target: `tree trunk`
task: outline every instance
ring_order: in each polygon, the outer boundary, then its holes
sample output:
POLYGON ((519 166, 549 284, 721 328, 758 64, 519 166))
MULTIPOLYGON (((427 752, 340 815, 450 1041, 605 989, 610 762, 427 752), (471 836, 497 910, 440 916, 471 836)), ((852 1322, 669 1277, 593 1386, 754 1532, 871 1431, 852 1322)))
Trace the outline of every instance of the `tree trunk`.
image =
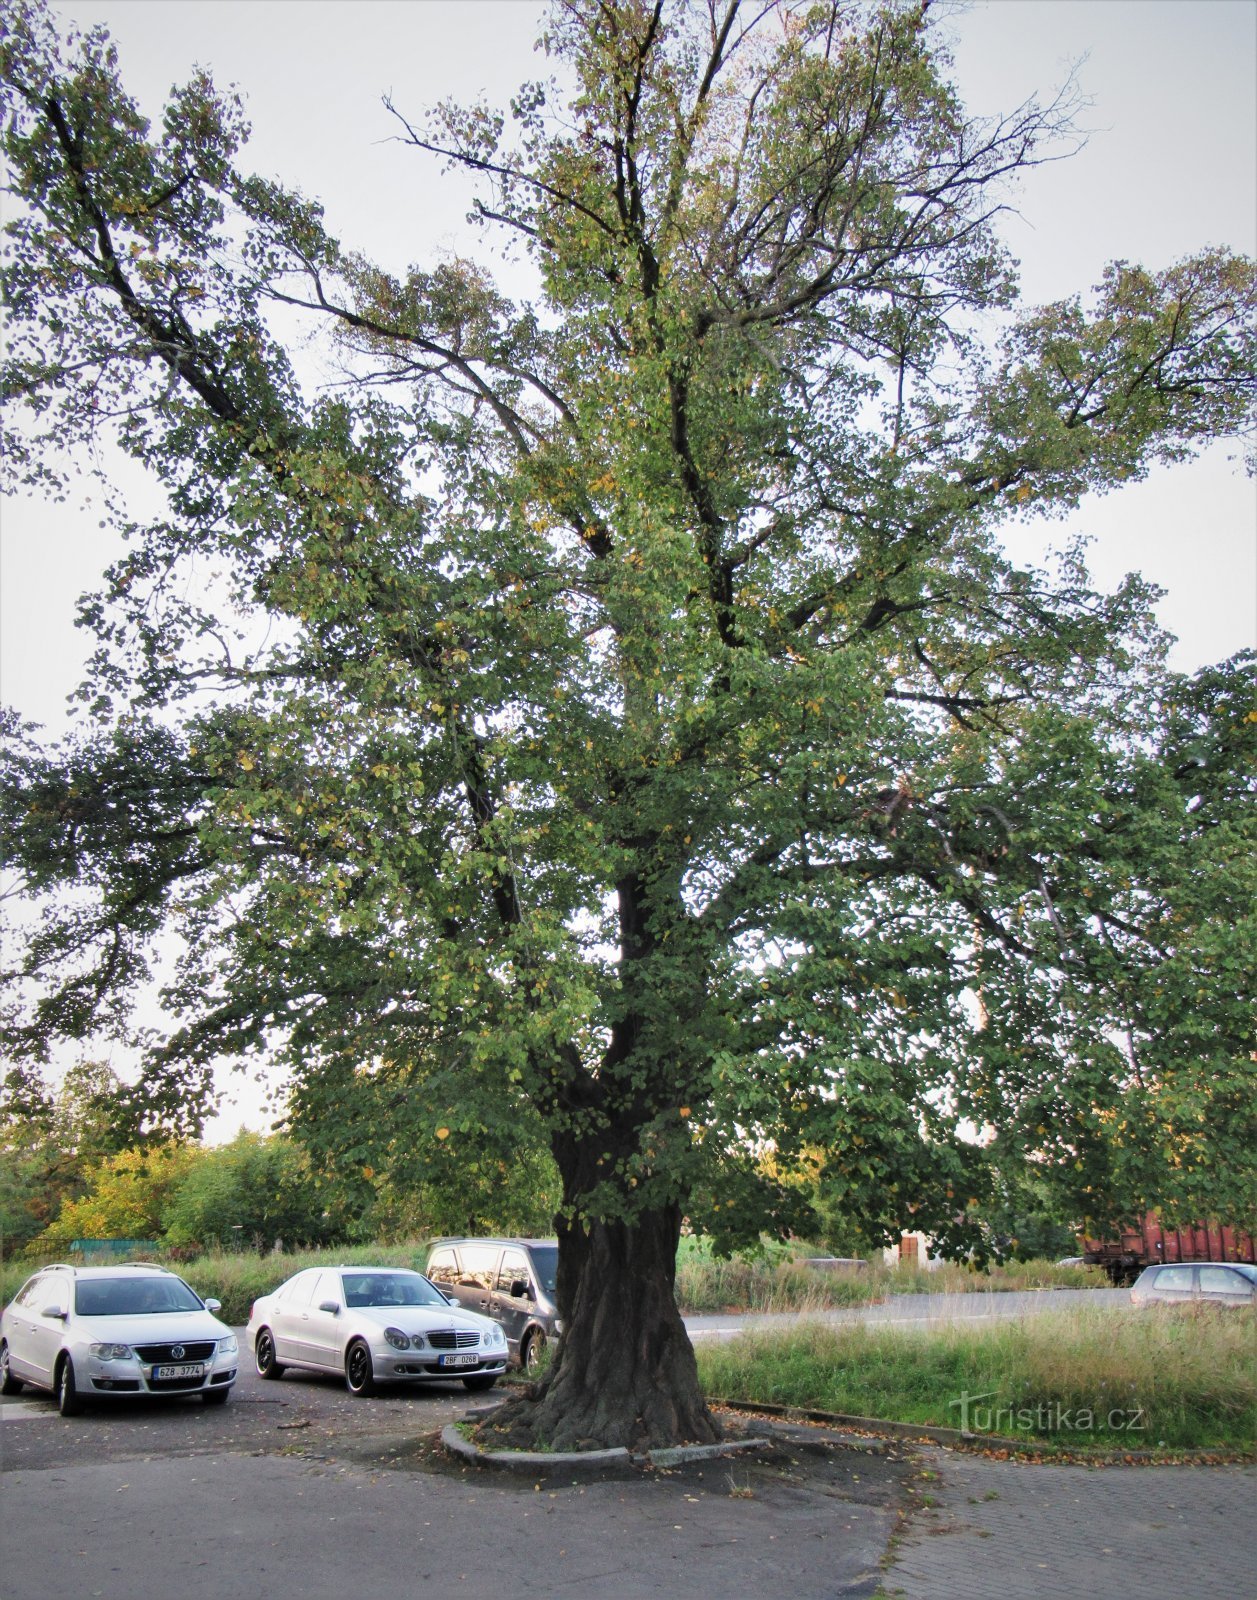
POLYGON ((551 1368, 526 1398, 512 1402, 493 1419, 493 1436, 516 1449, 543 1446, 561 1451, 624 1446, 636 1450, 685 1442, 713 1442, 720 1434, 700 1392, 693 1350, 674 1300, 675 1259, 680 1227, 679 1209, 641 1214, 630 1223, 616 1222, 560 1230, 559 1302, 564 1330, 551 1368))

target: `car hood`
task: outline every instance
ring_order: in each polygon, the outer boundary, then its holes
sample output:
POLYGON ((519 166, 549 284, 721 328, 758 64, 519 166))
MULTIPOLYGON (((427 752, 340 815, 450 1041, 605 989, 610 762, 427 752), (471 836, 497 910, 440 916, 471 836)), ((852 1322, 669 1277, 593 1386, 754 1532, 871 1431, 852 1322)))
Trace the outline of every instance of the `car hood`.
POLYGON ((461 1328, 482 1333, 497 1326, 492 1320, 477 1313, 450 1306, 383 1306, 375 1307, 350 1308, 348 1315, 379 1328, 395 1327, 408 1334, 425 1334, 438 1329, 461 1328))
POLYGON ((113 1342, 144 1345, 158 1343, 219 1340, 229 1336, 231 1330, 209 1311, 189 1311, 146 1315, 128 1315, 76 1318, 74 1324, 75 1336, 101 1342, 113 1342))

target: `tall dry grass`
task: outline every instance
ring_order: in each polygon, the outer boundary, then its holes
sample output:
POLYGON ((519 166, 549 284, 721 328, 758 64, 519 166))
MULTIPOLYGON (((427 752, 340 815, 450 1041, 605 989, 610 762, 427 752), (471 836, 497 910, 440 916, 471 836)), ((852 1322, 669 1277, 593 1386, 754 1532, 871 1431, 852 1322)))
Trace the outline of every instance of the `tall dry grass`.
POLYGON ((966 1420, 977 1431, 1051 1441, 1066 1446, 1252 1448, 1257 1437, 1257 1315, 1245 1308, 1153 1307, 1140 1310, 1082 1308, 972 1325, 953 1323, 934 1327, 811 1323, 779 1332, 752 1331, 724 1344, 700 1343, 697 1352, 702 1380, 709 1395, 951 1428, 966 1420))

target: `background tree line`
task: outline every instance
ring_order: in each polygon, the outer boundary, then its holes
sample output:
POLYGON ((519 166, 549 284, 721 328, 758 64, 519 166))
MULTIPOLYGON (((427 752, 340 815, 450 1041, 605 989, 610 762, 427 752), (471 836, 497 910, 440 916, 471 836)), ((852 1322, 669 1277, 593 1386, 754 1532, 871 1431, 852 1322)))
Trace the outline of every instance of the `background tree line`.
POLYGON ((115 1114, 122 1085, 108 1067, 88 1062, 70 1070, 57 1094, 8 1093, 0 1118, 0 1258, 64 1256, 78 1239, 142 1239, 178 1255, 217 1250, 290 1248, 414 1238, 469 1231, 548 1232, 557 1196, 548 1157, 538 1139, 517 1141, 512 1149, 483 1149, 465 1158, 442 1143, 434 1160, 387 1175, 364 1156, 361 1142, 347 1155, 288 1132, 265 1135, 245 1130, 223 1145, 209 1146, 190 1141, 141 1139, 115 1114))
MULTIPOLYGON (((334 1140, 326 1127, 300 1126, 268 1135, 245 1130, 224 1145, 138 1140, 117 1113, 121 1083, 107 1065, 85 1061, 68 1071, 56 1093, 8 1095, 0 1116, 0 1260, 66 1255, 78 1239, 141 1239, 175 1255, 402 1241, 456 1233, 549 1234, 557 1198, 558 1178, 538 1130, 524 1125, 499 1144, 445 1138, 432 1154, 425 1144, 398 1152, 395 1126, 388 1137, 373 1139, 361 1103, 334 1140)), ((1053 1209, 1047 1187, 1032 1173, 1009 1174, 978 1220, 992 1255, 1027 1259, 1069 1254, 1076 1226, 1053 1209)), ((817 1248, 842 1256, 869 1253, 882 1242, 840 1211, 823 1191, 824 1156, 819 1151, 809 1172, 796 1177, 817 1248)), ((363 1103, 370 1100, 368 1075, 363 1075, 363 1103)))

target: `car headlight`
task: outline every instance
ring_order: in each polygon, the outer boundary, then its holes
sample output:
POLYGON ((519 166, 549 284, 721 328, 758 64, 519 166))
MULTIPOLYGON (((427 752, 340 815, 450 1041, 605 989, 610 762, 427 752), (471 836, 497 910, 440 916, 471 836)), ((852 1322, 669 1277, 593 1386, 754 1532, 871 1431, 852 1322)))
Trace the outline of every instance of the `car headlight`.
POLYGON ((507 1343, 505 1333, 501 1326, 495 1323, 491 1328, 484 1333, 482 1341, 485 1346, 491 1348, 504 1348, 507 1343))
POLYGON ((121 1343, 96 1342, 89 1345, 91 1355, 102 1360, 121 1360, 134 1359, 134 1352, 129 1345, 121 1343))
POLYGON ((392 1347, 399 1350, 408 1350, 411 1346, 410 1337, 403 1331, 394 1327, 389 1327, 384 1330, 384 1337, 387 1343, 392 1347))
POLYGON ((237 1339, 234 1335, 230 1335, 219 1341, 218 1352, 221 1355, 233 1355, 238 1353, 238 1343, 237 1339))

